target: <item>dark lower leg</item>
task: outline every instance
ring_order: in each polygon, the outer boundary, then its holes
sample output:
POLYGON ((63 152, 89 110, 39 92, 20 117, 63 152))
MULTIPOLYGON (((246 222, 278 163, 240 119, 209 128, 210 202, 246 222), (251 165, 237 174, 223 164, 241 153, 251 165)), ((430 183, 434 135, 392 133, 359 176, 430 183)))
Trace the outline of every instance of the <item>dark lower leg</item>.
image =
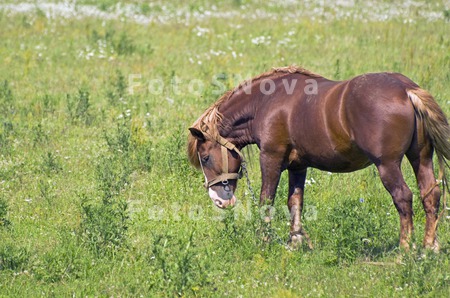
POLYGON ((434 150, 431 142, 425 133, 422 125, 418 125, 417 130, 410 149, 406 154, 414 170, 421 195, 423 207, 426 214, 425 234, 424 236, 423 243, 424 247, 438 250, 439 246, 437 241, 436 232, 440 198, 441 195, 439 187, 434 176, 433 163, 433 152, 434 150))
POLYGON ((276 193, 276 191, 279 181, 281 173, 281 160, 269 157, 265 157, 261 156, 261 162, 262 184, 260 196, 260 206, 264 209, 260 211, 265 212, 264 216, 265 216, 264 220, 267 222, 270 222, 271 214, 270 215, 271 209, 268 205, 273 205, 276 193))
POLYGON ((413 213, 412 206, 412 193, 406 184, 401 173, 399 164, 380 165, 378 168, 382 182, 391 195, 395 206, 400 216, 400 245, 402 248, 409 249, 413 230, 413 222, 412 217, 413 213))
POLYGON ((438 246, 436 236, 437 221, 439 210, 440 195, 441 195, 439 187, 436 182, 426 187, 421 187, 421 192, 423 207, 425 211, 426 215, 425 233, 423 243, 424 247, 429 248, 438 249, 438 246))
POLYGON ((288 207, 290 212, 291 224, 290 229, 291 235, 301 231, 301 217, 303 206, 303 202, 304 186, 306 175, 306 171, 299 172, 289 171, 289 186, 288 207))
POLYGON ((301 245, 304 236, 306 238, 309 248, 312 249, 312 244, 307 233, 303 230, 301 222, 301 216, 303 208, 304 186, 306 175, 306 170, 302 171, 297 171, 289 170, 289 187, 288 206, 290 213, 291 224, 290 227, 290 238, 289 242, 292 247, 295 248, 301 245))
POLYGON ((432 158, 432 149, 430 145, 423 147, 420 151, 417 150, 408 155, 408 157, 415 173, 421 196, 424 210, 426 214, 425 234, 423 241, 423 246, 427 248, 438 250, 439 246, 437 241, 436 232, 440 198, 441 195, 438 183, 436 181, 434 174, 432 158))

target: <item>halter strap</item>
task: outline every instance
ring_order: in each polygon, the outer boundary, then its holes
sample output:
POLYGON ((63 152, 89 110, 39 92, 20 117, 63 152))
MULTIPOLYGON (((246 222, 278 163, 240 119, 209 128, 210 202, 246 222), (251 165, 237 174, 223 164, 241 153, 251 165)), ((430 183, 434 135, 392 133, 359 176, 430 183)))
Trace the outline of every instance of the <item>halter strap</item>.
POLYGON ((230 142, 226 139, 219 135, 215 137, 203 130, 201 131, 211 139, 216 141, 221 146, 222 168, 222 173, 214 178, 208 181, 205 173, 199 156, 200 163, 205 179, 204 187, 208 188, 220 182, 225 185, 227 185, 229 180, 235 180, 242 178, 242 167, 238 173, 229 173, 228 150, 236 152, 239 156, 241 160, 241 164, 242 163, 246 162, 242 153, 234 144, 230 142))
POLYGON ((228 151, 226 147, 222 146, 221 147, 222 165, 222 173, 228 173, 229 168, 228 167, 228 151))

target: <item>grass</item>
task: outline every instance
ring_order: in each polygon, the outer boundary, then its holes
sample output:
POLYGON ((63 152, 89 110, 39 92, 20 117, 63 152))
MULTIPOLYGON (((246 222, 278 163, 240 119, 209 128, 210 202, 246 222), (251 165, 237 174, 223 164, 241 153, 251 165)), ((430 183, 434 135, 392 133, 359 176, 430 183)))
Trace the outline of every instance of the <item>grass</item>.
MULTIPOLYGON (((170 16, 166 20, 141 23, 128 16, 105 19, 98 17, 47 17, 42 9, 16 14, 0 11, 0 240, 0 296, 14 297, 37 296, 214 296, 272 297, 333 296, 411 296, 446 297, 450 291, 450 221, 444 218, 439 227, 441 254, 431 254, 418 249, 406 254, 398 250, 398 215, 373 166, 352 174, 331 174, 312 169, 308 175, 304 224, 315 246, 314 250, 289 251, 276 240, 286 241, 289 227, 286 212, 287 177, 283 174, 278 191, 271 233, 273 242, 263 242, 260 232, 264 227, 243 180, 237 193, 241 204, 233 211, 215 210, 201 185, 203 176, 189 165, 185 153, 187 128, 221 93, 241 80, 277 66, 296 64, 333 79, 345 79, 364 72, 397 71, 408 76, 433 94, 446 114, 450 115, 450 72, 448 7, 438 2, 419 8, 409 7, 404 14, 383 20, 369 16, 368 20, 359 18, 358 13, 368 15, 362 3, 350 9, 353 15, 341 17, 342 8, 324 7, 327 18, 304 10, 305 17, 292 18, 292 13, 302 14, 302 4, 281 6, 255 1, 220 1, 214 4, 198 0, 180 7, 172 0, 163 5, 128 0, 144 16, 170 16), (208 9, 213 12, 228 12, 233 17, 203 17, 208 9), (424 11, 435 11, 440 17, 431 21, 423 16, 424 11), (196 16, 189 18, 171 16, 178 9, 196 16), (393 264, 400 256, 401 264, 393 264)), ((412 170, 404 163, 405 178, 414 193, 415 241, 420 248, 425 220, 412 170)), ((254 148, 249 168, 253 187, 258 190, 260 186, 257 152, 254 148)), ((117 0, 99 1, 78 1, 77 6, 94 4, 101 11, 114 11, 117 0)), ((374 10, 394 6, 390 1, 379 1, 374 10)))

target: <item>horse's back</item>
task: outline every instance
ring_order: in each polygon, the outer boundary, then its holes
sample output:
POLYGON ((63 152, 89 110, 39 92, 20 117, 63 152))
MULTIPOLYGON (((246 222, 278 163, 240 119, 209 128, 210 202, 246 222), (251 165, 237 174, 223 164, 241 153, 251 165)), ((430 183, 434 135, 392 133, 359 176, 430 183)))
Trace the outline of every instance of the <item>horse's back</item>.
POLYGON ((266 151, 275 151, 287 147, 290 152, 284 155, 289 157, 289 167, 296 168, 314 167, 324 170, 336 172, 348 172, 357 170, 378 162, 383 158, 400 159, 410 146, 415 128, 415 117, 414 110, 405 90, 417 86, 407 78, 399 74, 391 73, 374 73, 361 75, 347 81, 331 81, 324 78, 317 78, 317 94, 305 94, 303 84, 290 96, 280 96, 275 99, 265 101, 266 107, 264 114, 260 119, 260 135, 267 137, 261 139, 261 150, 266 151))
POLYGON ((395 73, 374 73, 362 75, 348 81, 347 91, 343 98, 345 105, 345 120, 353 142, 360 148, 369 155, 372 161, 376 163, 385 158, 401 158, 410 146, 415 128, 415 115, 413 106, 406 92, 406 88, 414 88, 418 86, 405 76, 395 73))
POLYGON ((309 120, 296 120, 296 127, 300 127, 298 123, 303 123, 303 132, 296 132, 292 135, 297 136, 299 151, 303 153, 303 159, 307 160, 306 164, 324 170, 340 172, 347 172, 361 169, 373 163, 377 163, 384 158, 393 159, 400 159, 410 146, 415 128, 415 117, 413 107, 406 93, 406 88, 414 88, 414 83, 402 75, 393 73, 372 73, 358 76, 350 80, 341 82, 325 82, 325 88, 321 89, 321 84, 319 84, 319 92, 313 103, 303 100, 300 106, 308 112, 301 114, 309 120))

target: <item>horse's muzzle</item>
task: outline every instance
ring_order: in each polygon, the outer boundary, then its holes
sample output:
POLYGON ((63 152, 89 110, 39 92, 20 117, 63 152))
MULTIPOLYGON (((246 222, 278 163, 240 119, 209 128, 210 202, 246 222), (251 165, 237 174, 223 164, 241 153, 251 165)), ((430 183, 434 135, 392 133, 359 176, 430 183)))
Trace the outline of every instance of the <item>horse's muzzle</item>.
POLYGON ((228 187, 229 188, 221 187, 219 186, 215 191, 212 187, 208 188, 208 193, 211 199, 215 205, 216 206, 222 209, 223 209, 234 206, 237 200, 232 190, 228 187))

